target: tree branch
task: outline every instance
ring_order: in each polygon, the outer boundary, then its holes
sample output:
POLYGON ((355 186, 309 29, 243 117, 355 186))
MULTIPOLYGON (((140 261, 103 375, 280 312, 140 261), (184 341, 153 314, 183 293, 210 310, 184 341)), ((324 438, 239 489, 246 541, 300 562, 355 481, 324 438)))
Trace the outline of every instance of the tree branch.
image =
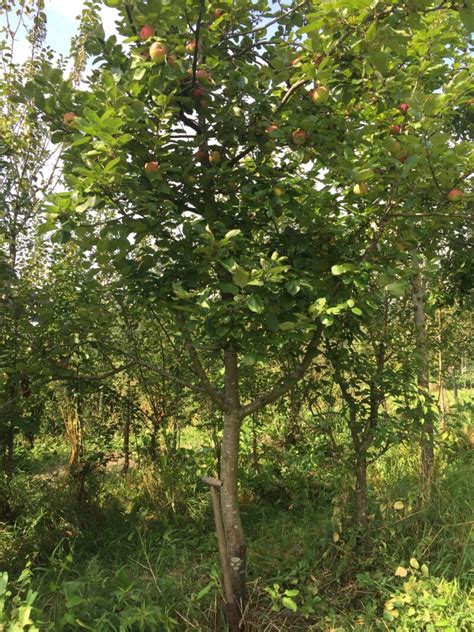
POLYGON ((75 374, 59 376, 55 376, 47 381, 50 381, 48 382, 67 380, 98 381, 102 380, 115 375, 128 369, 136 364, 135 360, 121 366, 113 369, 107 372, 100 375, 89 375, 91 376, 75 374))
POLYGON ((211 383, 195 349, 190 338, 185 338, 185 345, 188 351, 194 371, 198 377, 202 385, 203 390, 209 395, 212 400, 220 409, 224 410, 225 406, 225 402, 224 398, 215 387, 211 383))
POLYGON ((319 322, 309 342, 304 356, 299 366, 284 377, 280 381, 275 387, 266 393, 258 395, 253 401, 246 405, 241 407, 240 413, 243 418, 257 411, 263 407, 275 401, 288 392, 294 384, 298 382, 303 377, 317 353, 324 326, 319 322))
POLYGON ((198 57, 199 52, 200 34, 201 26, 204 12, 205 8, 205 0, 200 0, 199 13, 195 31, 195 43, 193 59, 192 72, 192 85, 194 88, 196 81, 196 76, 198 57))
POLYGON ((136 358, 136 364, 137 364, 174 382, 192 390, 199 393, 205 393, 207 392, 205 388, 189 382, 171 374, 152 363, 136 358))
POLYGON ((133 20, 133 16, 129 5, 127 1, 125 4, 125 10, 129 24, 134 35, 138 35, 138 32, 133 20))

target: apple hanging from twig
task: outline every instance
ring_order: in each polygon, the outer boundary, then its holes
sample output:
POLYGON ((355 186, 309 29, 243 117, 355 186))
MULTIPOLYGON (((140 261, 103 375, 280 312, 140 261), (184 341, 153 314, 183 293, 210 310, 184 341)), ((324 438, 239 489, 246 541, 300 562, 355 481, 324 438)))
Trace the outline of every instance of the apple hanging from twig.
POLYGON ((160 169, 160 164, 156 161, 150 161, 145 164, 144 169, 145 172, 148 177, 152 176, 157 174, 160 169))
POLYGON ((148 25, 148 24, 143 26, 140 30, 139 35, 142 40, 146 40, 154 36, 155 34, 155 29, 152 25, 148 25))
POLYGON ((447 195, 449 201, 454 202, 461 200, 463 196, 463 192, 461 189, 457 188, 452 188, 447 195))
POLYGON ((292 140, 295 145, 299 146, 303 145, 306 141, 308 136, 307 132, 301 129, 298 129, 292 132, 292 140))
POLYGON ((330 93, 329 89, 324 86, 318 86, 318 87, 310 91, 308 95, 312 102, 316 105, 321 105, 327 102, 329 98, 330 93))
POLYGON ((78 115, 73 112, 68 112, 64 114, 63 118, 63 122, 64 124, 69 126, 73 125, 78 115))
POLYGON ((195 161, 200 163, 203 164, 207 162, 209 162, 209 157, 207 152, 201 149, 198 149, 194 155, 194 157, 195 161))
POLYGON ((212 165, 216 165, 220 163, 221 159, 221 155, 219 151, 217 150, 215 150, 211 152, 209 156, 209 161, 212 165))
POLYGON ((154 42, 151 46, 149 50, 149 54, 152 61, 159 63, 163 63, 166 61, 167 51, 166 47, 160 42, 154 42))

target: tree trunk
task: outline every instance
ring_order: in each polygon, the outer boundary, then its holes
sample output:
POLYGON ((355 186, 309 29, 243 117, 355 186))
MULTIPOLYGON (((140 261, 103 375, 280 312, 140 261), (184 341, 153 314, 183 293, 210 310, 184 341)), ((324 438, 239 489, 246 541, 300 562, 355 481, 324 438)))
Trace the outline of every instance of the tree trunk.
POLYGON ((446 425, 446 413, 448 410, 444 382, 444 373, 443 350, 442 323, 441 312, 438 308, 438 390, 438 403, 440 411, 440 429, 444 432, 446 425))
POLYGON ((224 528, 226 537, 227 553, 230 565, 232 586, 237 604, 241 614, 244 610, 245 600, 246 558, 246 547, 240 513, 238 497, 238 459, 241 422, 239 392, 237 353, 231 345, 224 351, 225 377, 225 404, 221 459, 221 474, 223 485, 221 491, 221 505, 224 528))
POLYGON ((1 438, 2 443, 1 448, 2 465, 2 470, 8 481, 12 479, 13 475, 13 466, 14 444, 14 427, 12 421, 6 421, 1 438))
POLYGON ((299 430, 300 412, 302 403, 295 385, 289 392, 290 398, 289 415, 286 421, 285 436, 285 446, 288 447, 295 446, 298 442, 299 430))
POLYGON ((361 528, 366 525, 368 516, 368 499, 367 476, 367 458, 365 448, 360 448, 356 458, 356 487, 355 491, 356 503, 356 511, 355 520, 357 528, 361 528))
POLYGON ((152 425, 152 429, 150 437, 150 446, 149 451, 151 462, 155 463, 157 459, 157 441, 158 423, 153 419, 152 425))
POLYGON ((122 474, 126 475, 129 469, 130 461, 130 433, 131 417, 131 413, 130 406, 128 406, 127 409, 123 427, 123 460, 122 474))
POLYGON ((257 415, 255 412, 252 416, 252 449, 253 465, 255 473, 258 474, 260 473, 260 469, 258 453, 258 444, 257 421, 257 415))
POLYGON ((455 404, 459 404, 458 385, 456 371, 456 367, 453 366, 451 370, 452 376, 453 397, 454 397, 455 404))
MULTIPOLYGON (((426 318, 424 304, 424 291, 423 284, 420 272, 418 271, 412 276, 412 298, 413 308, 416 352, 418 363, 418 391, 426 407, 430 401, 429 386, 429 369, 428 352, 426 332, 426 318)), ((431 413, 428 411, 423 414, 421 449, 421 469, 424 488, 424 499, 427 500, 429 496, 434 470, 434 427, 431 413)))
POLYGON ((17 393, 17 384, 11 379, 6 389, 7 399, 8 403, 5 410, 5 417, 3 423, 3 428, 0 428, 0 446, 2 462, 1 464, 2 470, 9 482, 13 476, 14 447, 15 437, 15 424, 16 406, 15 397, 17 393))
POLYGON ((6 473, 9 480, 13 477, 14 453, 14 449, 15 433, 13 423, 10 423, 7 430, 7 434, 6 441, 7 441, 6 448, 6 473))

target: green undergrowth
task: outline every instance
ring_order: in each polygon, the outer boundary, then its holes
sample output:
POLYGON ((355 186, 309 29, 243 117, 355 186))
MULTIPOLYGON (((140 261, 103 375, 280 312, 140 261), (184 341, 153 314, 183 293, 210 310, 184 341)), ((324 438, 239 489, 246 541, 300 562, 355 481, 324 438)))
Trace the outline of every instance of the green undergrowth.
MULTIPOLYGON (((428 507, 420 508, 420 491, 409 448, 399 449, 398 460, 390 454, 370 472, 370 521, 363 534, 352 527, 352 493, 347 491, 347 479, 342 470, 304 462, 305 456, 289 449, 279 461, 268 458, 260 464, 258 473, 243 460, 241 499, 248 546, 248 604, 246 616, 249 631, 447 630, 468 631, 473 623, 468 602, 472 561, 469 555, 469 502, 473 495, 472 469, 466 457, 442 464, 428 507)), ((40 466, 32 463, 15 477, 14 519, 4 526, 0 535, 0 559, 3 576, 3 621, 14 621, 23 616, 25 629, 51 630, 141 631, 224 630, 217 550, 208 490, 200 481, 213 462, 208 450, 181 450, 176 457, 131 470, 125 477, 116 471, 97 470, 90 477, 86 497, 79 502, 64 472, 45 477, 28 475, 40 466), (29 560, 32 572, 23 569, 29 560)))

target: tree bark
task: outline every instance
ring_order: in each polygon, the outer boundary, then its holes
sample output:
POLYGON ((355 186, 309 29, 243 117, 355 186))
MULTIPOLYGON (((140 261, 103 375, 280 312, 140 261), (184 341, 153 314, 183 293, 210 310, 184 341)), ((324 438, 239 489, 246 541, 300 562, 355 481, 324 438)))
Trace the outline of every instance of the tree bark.
POLYGON ((443 350, 442 322, 441 309, 438 309, 438 387, 439 391, 438 398, 438 403, 440 411, 440 429, 444 432, 446 424, 446 418, 447 406, 444 382, 444 373, 443 350))
POLYGON ((453 397, 454 397, 455 404, 459 404, 458 386, 456 370, 456 367, 453 366, 451 370, 452 376, 453 397))
POLYGON ((257 418, 256 414, 252 414, 252 451, 253 465, 255 473, 258 474, 260 473, 259 457, 258 452, 258 443, 257 422, 257 418))
MULTIPOLYGON (((418 365, 418 375, 417 379, 419 394, 426 407, 430 401, 429 384, 429 366, 426 327, 426 319, 424 303, 424 288, 420 272, 416 271, 411 280, 414 321, 415 342, 418 365)), ((431 413, 423 413, 421 448, 421 470, 424 488, 424 499, 428 500, 434 471, 434 426, 431 413)))
POLYGON ((130 435, 131 413, 130 406, 127 406, 127 409, 123 427, 123 460, 122 474, 126 475, 129 469, 130 461, 130 435))
POLYGON ((356 487, 355 491, 356 501, 356 524, 359 529, 366 525, 368 516, 368 499, 367 476, 367 458, 365 448, 360 448, 356 458, 356 487))
POLYGON ((13 475, 13 466, 14 444, 14 427, 12 421, 7 421, 3 431, 2 444, 2 469, 8 481, 12 479, 13 475))
POLYGON ((227 553, 231 571, 231 580, 235 599, 242 615, 245 604, 246 555, 246 548, 238 498, 238 460, 240 431, 242 419, 240 412, 239 383, 237 353, 230 344, 224 351, 225 381, 225 388, 224 392, 225 404, 221 460, 221 475, 223 483, 221 493, 221 505, 224 528, 226 537, 227 553))
POLYGON ((7 403, 5 411, 5 417, 3 423, 3 428, 0 427, 0 439, 1 443, 0 447, 2 460, 1 466, 4 474, 6 475, 7 481, 11 480, 13 476, 14 446, 15 440, 15 424, 17 384, 11 380, 7 387, 7 403))
POLYGON ((289 396, 289 415, 286 421, 285 434, 285 446, 288 447, 295 446, 298 442, 299 430, 300 412, 302 404, 301 399, 295 385, 294 387, 290 389, 289 396))

